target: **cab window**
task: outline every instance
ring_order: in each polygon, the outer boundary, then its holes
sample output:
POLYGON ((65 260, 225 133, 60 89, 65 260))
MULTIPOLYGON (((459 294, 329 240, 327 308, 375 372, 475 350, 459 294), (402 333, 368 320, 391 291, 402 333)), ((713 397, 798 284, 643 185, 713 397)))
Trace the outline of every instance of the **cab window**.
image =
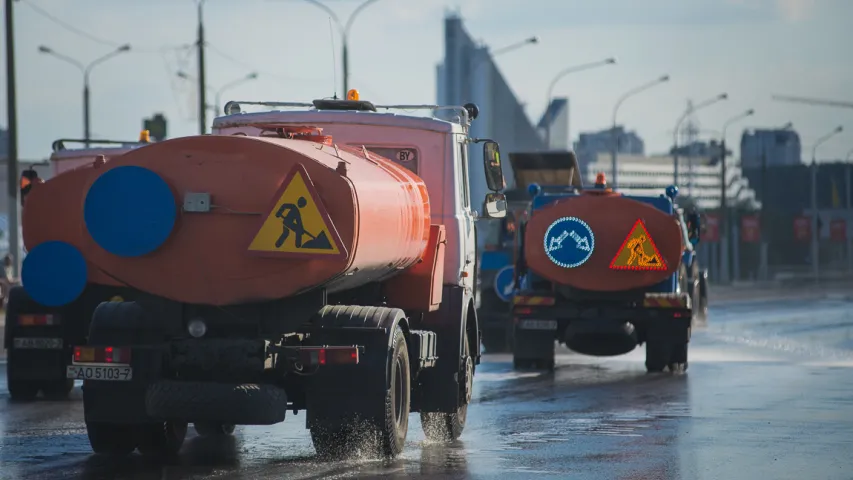
POLYGON ((459 151, 458 157, 460 178, 459 193, 461 196, 463 208, 470 208, 469 178, 468 169, 468 147, 466 143, 461 141, 457 143, 459 151))
POLYGON ((373 146, 365 146, 366 149, 372 153, 386 158, 418 175, 419 173, 419 151, 414 147, 407 146, 401 147, 373 146))

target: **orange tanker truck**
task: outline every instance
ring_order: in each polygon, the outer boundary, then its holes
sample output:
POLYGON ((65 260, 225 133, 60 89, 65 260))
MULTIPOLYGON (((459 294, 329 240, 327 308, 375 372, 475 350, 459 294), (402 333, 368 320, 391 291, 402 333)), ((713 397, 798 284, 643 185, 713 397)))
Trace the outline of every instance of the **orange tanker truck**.
POLYGON ((190 422, 201 435, 229 435, 236 425, 266 425, 284 421, 286 411, 306 411, 306 426, 319 453, 341 455, 354 443, 375 446, 385 455, 397 455, 406 442, 409 412, 419 412, 426 436, 435 440, 456 439, 465 426, 479 348, 479 331, 473 303, 473 215, 467 185, 469 144, 483 142, 487 182, 493 191, 485 200, 486 214, 498 219, 506 213, 497 143, 467 136, 477 107, 403 106, 452 112, 449 120, 378 112, 395 106, 375 106, 349 91, 348 100, 317 100, 309 104, 264 102, 298 109, 247 114, 233 101, 214 123, 214 134, 171 139, 132 150, 105 162, 101 159, 42 183, 28 193, 23 214, 25 241, 30 252, 23 266, 23 284, 34 301, 60 307, 73 302, 89 285, 124 286, 136 293, 135 301, 99 303, 92 316, 86 345, 75 346, 67 378, 83 380, 84 414, 89 439, 94 452, 122 455, 137 449, 144 454, 173 453, 180 448, 190 422))
MULTIPOLYGON (((72 349, 75 345, 84 344, 92 313, 99 303, 112 299, 132 299, 133 292, 123 285, 109 285, 90 283, 73 301, 61 306, 36 303, 22 286, 17 286, 10 289, 6 313, 4 346, 7 350, 7 386, 12 399, 18 401, 33 401, 41 390, 46 397, 60 398, 66 396, 73 388, 75 379, 67 378, 66 367, 71 364, 72 349)), ((72 144, 85 143, 85 140, 61 139, 53 142, 50 160, 52 177, 57 177, 80 166, 89 166, 100 156, 107 160, 144 145, 148 145, 148 131, 143 131, 138 142, 126 141, 91 140, 85 148, 67 148, 72 144)), ((40 188, 44 181, 33 168, 21 173, 20 194, 22 203, 33 188, 40 188)), ((54 205, 55 211, 48 212, 43 221, 65 221, 59 216, 68 205, 54 205)), ((53 228, 75 228, 69 224, 57 224, 53 228)), ((30 217, 29 225, 35 221, 30 217)))
POLYGON ((581 355, 612 356, 629 352, 645 343, 647 370, 653 372, 665 370, 680 371, 686 370, 692 318, 705 306, 706 290, 689 282, 700 282, 699 276, 690 274, 688 270, 697 268, 694 246, 699 240, 699 223, 697 214, 691 214, 687 222, 674 204, 678 189, 672 185, 660 196, 626 196, 608 187, 604 174, 599 174, 595 185, 585 189, 580 181, 576 158, 572 155, 572 167, 564 169, 561 188, 530 183, 529 191, 532 197, 528 221, 520 226, 516 260, 516 285, 520 286, 513 298, 514 367, 554 369, 555 340, 581 355))

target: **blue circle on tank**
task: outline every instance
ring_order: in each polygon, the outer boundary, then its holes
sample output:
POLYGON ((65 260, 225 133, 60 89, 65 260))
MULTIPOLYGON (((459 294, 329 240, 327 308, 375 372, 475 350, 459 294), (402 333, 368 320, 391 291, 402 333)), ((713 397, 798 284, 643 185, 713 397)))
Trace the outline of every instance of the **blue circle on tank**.
POLYGON ((512 265, 508 265, 498 271, 494 278, 494 289, 497 295, 502 301, 507 302, 512 298, 514 290, 514 268, 512 265))
POLYGON ((30 251, 24 259, 22 265, 21 280, 25 290, 31 298, 43 306, 54 307, 69 304, 79 297, 87 283, 87 265, 85 259, 79 250, 72 245, 61 241, 50 241, 38 245, 30 251))
POLYGON ((84 206, 84 218, 87 229, 97 244, 110 253, 123 257, 136 257, 148 254, 161 246, 168 238, 173 230, 177 215, 177 208, 174 196, 168 184, 156 173, 146 168, 137 166, 121 166, 107 171, 94 182, 87 193, 84 206))
POLYGON ((581 265, 589 259, 594 250, 594 234, 587 223, 576 217, 562 217, 553 222, 548 228, 544 236, 544 243, 545 253, 552 262, 564 268, 573 268, 581 265))

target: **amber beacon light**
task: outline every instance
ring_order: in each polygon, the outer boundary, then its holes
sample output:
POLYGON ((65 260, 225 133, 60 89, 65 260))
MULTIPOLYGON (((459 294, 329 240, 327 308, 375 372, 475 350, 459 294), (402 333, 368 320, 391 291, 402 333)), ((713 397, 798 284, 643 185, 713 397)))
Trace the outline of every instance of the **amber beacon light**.
POLYGON ((350 89, 347 93, 347 100, 354 101, 358 101, 360 97, 359 95, 359 91, 356 89, 350 89))

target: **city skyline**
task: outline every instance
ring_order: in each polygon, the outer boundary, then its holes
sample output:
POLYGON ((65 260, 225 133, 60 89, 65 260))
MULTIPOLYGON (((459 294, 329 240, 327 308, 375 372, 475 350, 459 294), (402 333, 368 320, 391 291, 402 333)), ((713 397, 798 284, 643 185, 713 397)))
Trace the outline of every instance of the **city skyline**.
MULTIPOLYGON (((545 88, 557 71, 569 66, 615 55, 620 63, 614 67, 575 74, 560 81, 553 96, 571 98, 572 143, 580 133, 608 129, 613 104, 622 93, 647 80, 669 73, 672 82, 629 100, 619 112, 619 123, 644 138, 648 153, 669 151, 674 125, 690 98, 696 103, 725 91, 730 99, 696 113, 703 139, 717 139, 724 121, 751 107, 757 111, 754 117, 729 127, 727 142, 737 153, 743 129, 772 128, 792 121, 802 140, 804 160, 811 160, 811 143, 841 123, 846 132, 821 146, 818 159, 841 160, 853 146, 853 111, 774 102, 772 93, 847 99, 846 85, 853 84, 853 67, 841 63, 845 41, 844 19, 853 15, 853 4, 837 0, 823 2, 742 0, 700 0, 690 7, 679 6, 675 0, 659 0, 640 9, 625 0, 612 0, 603 5, 533 1, 520 6, 504 0, 423 1, 413 4, 381 0, 360 13, 350 36, 350 86, 377 103, 432 103, 435 97, 435 65, 441 61, 444 7, 459 8, 470 33, 495 50, 535 34, 541 42, 497 57, 496 62, 535 124, 545 108, 545 88)), ((195 2, 150 1, 143 4, 106 5, 95 0, 27 0, 16 3, 16 40, 21 158, 45 158, 51 141, 60 137, 82 137, 82 76, 73 66, 37 51, 40 44, 86 64, 128 42, 132 50, 98 66, 92 73, 92 137, 135 139, 144 119, 159 111, 168 117, 170 137, 198 133, 193 79, 178 78, 178 71, 196 76, 195 49, 183 47, 195 41, 195 2), (60 25, 60 21, 77 29, 78 34, 60 25)), ((207 0, 204 10, 208 43, 207 76, 211 92, 256 70, 258 79, 231 88, 223 99, 304 101, 341 93, 340 40, 335 34, 335 70, 328 21, 323 11, 301 1, 245 0, 238 9, 229 0, 207 0)), ((344 21, 359 2, 328 0, 344 21)))

